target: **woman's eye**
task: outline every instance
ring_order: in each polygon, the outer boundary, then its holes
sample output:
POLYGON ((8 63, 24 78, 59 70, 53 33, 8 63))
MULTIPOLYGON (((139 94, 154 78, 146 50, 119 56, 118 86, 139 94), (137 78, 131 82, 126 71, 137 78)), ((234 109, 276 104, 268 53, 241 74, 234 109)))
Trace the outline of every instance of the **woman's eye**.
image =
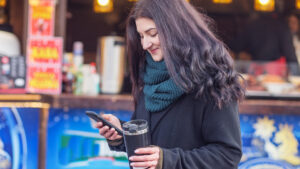
POLYGON ((155 37, 158 33, 155 33, 150 35, 151 37, 155 37))

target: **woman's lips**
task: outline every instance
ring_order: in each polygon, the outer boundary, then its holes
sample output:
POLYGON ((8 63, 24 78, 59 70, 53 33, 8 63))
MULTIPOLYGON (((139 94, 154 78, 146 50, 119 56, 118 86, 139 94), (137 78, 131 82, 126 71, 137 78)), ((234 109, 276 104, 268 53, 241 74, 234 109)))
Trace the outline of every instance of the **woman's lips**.
POLYGON ((154 49, 149 51, 152 52, 150 53, 155 54, 157 52, 158 48, 154 49))

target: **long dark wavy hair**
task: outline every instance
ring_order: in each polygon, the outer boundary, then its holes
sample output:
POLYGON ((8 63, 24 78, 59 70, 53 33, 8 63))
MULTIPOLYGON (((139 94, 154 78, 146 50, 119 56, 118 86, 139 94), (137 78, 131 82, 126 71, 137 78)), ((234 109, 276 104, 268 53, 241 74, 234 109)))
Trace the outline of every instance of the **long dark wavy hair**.
POLYGON ((127 43, 127 48, 129 59, 134 100, 136 104, 139 93, 143 87, 143 83, 140 70, 144 70, 145 52, 142 47, 138 32, 137 33, 135 19, 142 17, 152 19, 156 25, 163 55, 167 68, 171 77, 178 86, 187 93, 196 92, 196 97, 203 97, 210 101, 214 101, 219 108, 224 104, 233 100, 238 100, 242 98, 244 94, 244 90, 239 82, 239 74, 233 70, 233 61, 225 46, 214 34, 210 29, 211 21, 206 15, 200 13, 190 4, 184 0, 139 0, 132 9, 127 21, 126 39, 127 43))

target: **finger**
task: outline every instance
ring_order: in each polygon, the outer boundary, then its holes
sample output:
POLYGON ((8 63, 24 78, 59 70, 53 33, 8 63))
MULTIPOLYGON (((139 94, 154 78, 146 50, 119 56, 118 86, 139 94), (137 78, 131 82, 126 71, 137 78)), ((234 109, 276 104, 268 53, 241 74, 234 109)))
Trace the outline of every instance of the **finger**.
POLYGON ((118 135, 118 134, 117 132, 117 137, 116 135, 115 139, 120 139, 124 136, 118 135))
POLYGON ((101 127, 99 132, 102 136, 103 135, 107 132, 108 132, 109 128, 108 126, 103 126, 102 129, 101 127))
POLYGON ((101 122, 97 122, 95 125, 96 128, 101 128, 103 125, 103 123, 101 122))
POLYGON ((115 130, 115 129, 112 128, 108 130, 104 135, 105 138, 109 138, 110 137, 114 134, 115 130))
POLYGON ((159 153, 159 148, 157 147, 146 147, 144 148, 139 148, 135 150, 135 153, 138 154, 150 154, 159 153))
POLYGON ((149 161, 145 162, 133 162, 129 164, 133 167, 146 167, 144 168, 149 167, 156 167, 156 166, 158 162, 159 161, 149 161))
POLYGON ((114 131, 114 132, 110 138, 108 139, 110 140, 114 140, 122 138, 120 135, 118 135, 117 131, 114 131))
POLYGON ((117 133, 115 132, 112 134, 113 135, 108 138, 110 140, 115 140, 117 136, 117 133))
POLYGON ((155 166, 151 167, 146 169, 155 169, 157 167, 155 166))
POLYGON ((155 154, 148 155, 132 156, 128 159, 131 161, 136 162, 151 161, 154 161, 159 159, 159 153, 153 153, 155 154))

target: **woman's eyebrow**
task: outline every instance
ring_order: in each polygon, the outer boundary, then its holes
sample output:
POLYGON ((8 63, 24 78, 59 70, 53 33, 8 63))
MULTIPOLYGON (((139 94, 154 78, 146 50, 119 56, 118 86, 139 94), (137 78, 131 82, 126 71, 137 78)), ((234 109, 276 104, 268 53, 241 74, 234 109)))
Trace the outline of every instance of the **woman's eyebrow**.
POLYGON ((150 28, 145 31, 147 33, 152 30, 157 28, 150 28))

